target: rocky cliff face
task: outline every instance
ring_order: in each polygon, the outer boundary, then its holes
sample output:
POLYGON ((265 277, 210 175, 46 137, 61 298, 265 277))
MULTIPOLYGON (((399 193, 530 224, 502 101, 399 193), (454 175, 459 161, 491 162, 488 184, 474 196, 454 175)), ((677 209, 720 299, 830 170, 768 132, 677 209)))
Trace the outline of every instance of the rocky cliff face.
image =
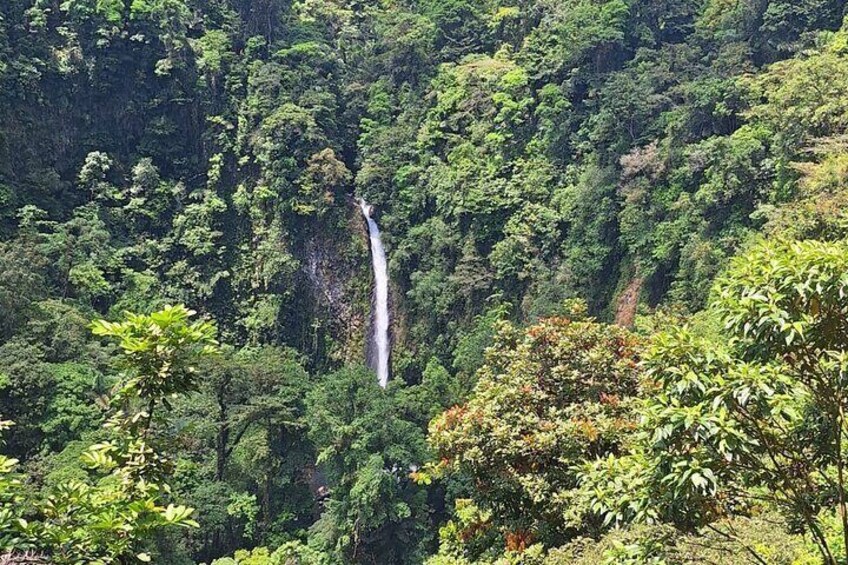
POLYGON ((305 290, 309 295, 312 336, 307 336, 313 342, 310 348, 319 364, 356 363, 363 361, 370 306, 370 285, 371 279, 367 233, 358 214, 351 208, 346 220, 347 236, 332 232, 319 230, 307 240, 302 251, 301 268, 305 290))

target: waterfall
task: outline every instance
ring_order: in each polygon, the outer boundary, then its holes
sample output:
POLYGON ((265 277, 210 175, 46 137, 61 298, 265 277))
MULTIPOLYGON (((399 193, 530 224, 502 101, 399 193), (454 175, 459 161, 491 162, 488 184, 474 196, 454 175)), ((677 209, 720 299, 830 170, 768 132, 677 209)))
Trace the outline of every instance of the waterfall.
POLYGON ((375 282, 372 321, 372 343, 376 357, 369 358, 369 364, 377 373, 380 386, 386 388, 389 376, 389 360, 390 352, 389 329, 388 288, 387 260, 379 229, 372 217, 373 208, 360 198, 359 204, 368 226, 373 270, 375 282))

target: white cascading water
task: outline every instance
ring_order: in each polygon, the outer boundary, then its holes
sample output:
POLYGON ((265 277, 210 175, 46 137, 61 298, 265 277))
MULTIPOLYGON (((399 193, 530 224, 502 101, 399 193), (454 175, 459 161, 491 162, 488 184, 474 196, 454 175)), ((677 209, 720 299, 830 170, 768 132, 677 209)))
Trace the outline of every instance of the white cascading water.
POLYGON ((372 368, 376 370, 380 386, 386 388, 389 376, 389 360, 390 352, 389 329, 388 283, 387 260, 379 229, 372 217, 372 207, 360 198, 359 203, 362 212, 367 222, 369 234, 373 269, 375 281, 374 296, 374 305, 372 337, 376 358, 372 360, 372 368))

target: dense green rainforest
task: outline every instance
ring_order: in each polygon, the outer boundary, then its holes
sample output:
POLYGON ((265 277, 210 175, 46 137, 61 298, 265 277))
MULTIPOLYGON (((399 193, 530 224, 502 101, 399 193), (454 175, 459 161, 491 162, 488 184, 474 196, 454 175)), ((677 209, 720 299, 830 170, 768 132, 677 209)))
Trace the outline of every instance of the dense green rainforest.
POLYGON ((833 0, 1 0, 0 10, 0 562, 46 564, 385 565, 848 564, 848 27, 845 2, 833 0), (393 377, 385 390, 366 364, 373 282, 369 241, 358 198, 372 203, 388 255, 393 377))

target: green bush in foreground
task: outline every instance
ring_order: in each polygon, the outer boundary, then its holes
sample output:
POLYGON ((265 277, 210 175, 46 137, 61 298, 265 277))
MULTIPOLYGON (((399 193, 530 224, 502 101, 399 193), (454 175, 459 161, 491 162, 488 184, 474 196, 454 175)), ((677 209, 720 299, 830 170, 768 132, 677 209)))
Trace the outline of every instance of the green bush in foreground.
MULTIPOLYGON (((196 389, 198 376, 194 364, 199 358, 216 353, 215 328, 209 323, 189 320, 194 313, 181 306, 166 308, 149 316, 126 314, 123 322, 113 323, 101 320, 91 325, 95 334, 117 341, 123 370, 119 387, 111 400, 112 412, 105 425, 108 439, 90 446, 81 457, 91 473, 87 480, 68 480, 54 487, 46 498, 31 500, 24 496, 14 470, 18 461, 0 456, 0 550, 7 552, 33 551, 56 564, 102 564, 152 561, 152 556, 143 551, 143 543, 160 529, 172 526, 197 526, 191 518, 192 509, 171 502, 166 481, 172 470, 172 464, 157 433, 157 427, 165 421, 160 408, 170 406, 170 398, 196 389)), ((9 428, 12 422, 2 422, 0 430, 9 428)))

